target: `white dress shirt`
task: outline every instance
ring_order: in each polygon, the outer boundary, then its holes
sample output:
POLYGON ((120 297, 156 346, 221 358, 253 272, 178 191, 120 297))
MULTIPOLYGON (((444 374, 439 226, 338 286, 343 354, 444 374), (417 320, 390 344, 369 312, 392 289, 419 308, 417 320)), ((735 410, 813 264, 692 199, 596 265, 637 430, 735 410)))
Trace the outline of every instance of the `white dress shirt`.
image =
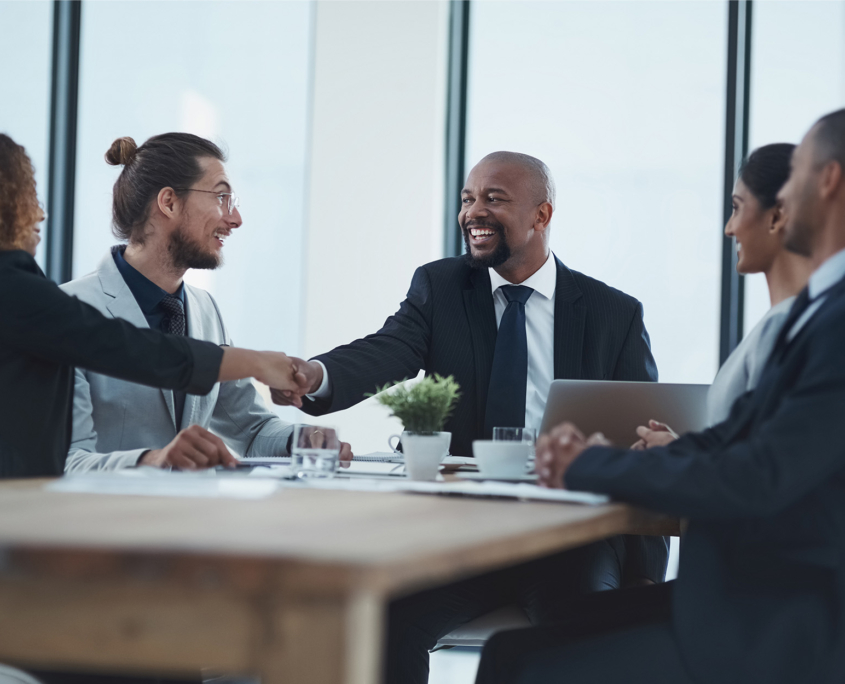
POLYGON ((500 288, 506 285, 521 285, 534 289, 525 305, 527 349, 528 354, 526 398, 525 427, 532 428, 539 432, 551 383, 554 378, 554 307, 557 272, 554 255, 550 252, 545 264, 524 282, 512 283, 506 280, 493 269, 489 270, 495 310, 497 329, 508 302, 500 288))
POLYGON ((811 303, 791 328, 787 335, 787 341, 791 341, 813 316, 826 299, 828 290, 845 277, 845 250, 842 250, 829 258, 818 267, 809 278, 808 287, 808 292, 811 303))
MULTIPOLYGON (((523 283, 512 283, 506 280, 493 269, 489 269, 496 319, 497 329, 507 305, 505 295, 499 288, 504 285, 523 285, 534 290, 525 305, 527 349, 528 355, 526 397, 525 427, 533 428, 539 433, 550 386, 554 378, 554 307, 557 271, 554 255, 550 253, 544 265, 523 283)), ((331 386, 327 371, 322 362, 318 361, 323 371, 323 380, 317 391, 307 397, 316 399, 327 398, 331 395, 331 386)))

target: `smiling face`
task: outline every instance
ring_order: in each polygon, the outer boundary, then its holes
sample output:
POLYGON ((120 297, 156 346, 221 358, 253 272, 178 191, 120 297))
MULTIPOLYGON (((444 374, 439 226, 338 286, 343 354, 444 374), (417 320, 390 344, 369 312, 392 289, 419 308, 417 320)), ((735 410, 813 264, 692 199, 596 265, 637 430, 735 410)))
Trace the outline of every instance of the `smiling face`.
POLYGON ((553 208, 540 197, 529 173, 521 165, 493 160, 483 160, 470 171, 462 195, 462 208, 458 218, 467 248, 467 256, 472 266, 480 268, 497 267, 507 268, 537 261, 535 271, 547 258, 547 229, 553 208))
POLYGON ((222 251, 224 240, 242 224, 242 219, 236 206, 229 214, 228 207, 229 196, 222 193, 231 193, 232 189, 222 162, 214 158, 206 157, 198 160, 204 174, 183 196, 178 223, 169 236, 168 249, 174 268, 214 269, 222 265, 222 251))
POLYGON ((737 180, 732 199, 733 211, 725 229, 725 235, 735 238, 738 259, 736 268, 739 273, 746 274, 766 272, 770 269, 783 245, 784 214, 780 205, 764 210, 757 198, 749 189, 742 180, 737 180))

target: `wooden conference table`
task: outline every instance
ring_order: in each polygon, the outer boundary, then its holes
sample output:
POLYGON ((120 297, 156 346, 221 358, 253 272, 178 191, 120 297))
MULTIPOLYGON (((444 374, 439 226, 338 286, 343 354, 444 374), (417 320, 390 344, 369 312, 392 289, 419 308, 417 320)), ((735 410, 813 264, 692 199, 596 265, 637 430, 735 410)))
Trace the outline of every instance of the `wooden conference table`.
POLYGON ((549 554, 618 533, 677 534, 677 523, 621 504, 594 506, 502 500, 486 500, 413 494, 283 490, 263 500, 179 498, 58 493, 43 490, 44 480, 0 482, 0 660, 34 667, 179 674, 216 671, 261 674, 263 684, 376 684, 380 679, 386 603, 394 597, 549 554))

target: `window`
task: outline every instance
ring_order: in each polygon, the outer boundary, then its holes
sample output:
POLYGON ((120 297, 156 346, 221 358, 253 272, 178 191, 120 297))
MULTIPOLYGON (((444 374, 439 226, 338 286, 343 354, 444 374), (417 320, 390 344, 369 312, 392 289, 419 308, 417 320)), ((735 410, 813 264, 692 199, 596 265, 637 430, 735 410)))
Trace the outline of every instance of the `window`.
MULTIPOLYGON (((798 143, 816 120, 825 114, 845 106, 845 2, 793 1, 755 3, 753 9, 749 151, 768 143, 783 142, 798 143)), ((771 307, 765 277, 760 273, 745 278, 745 332, 749 331, 771 307)))
MULTIPOLYGON (((25 147, 34 167, 39 198, 46 206, 47 198, 47 173, 50 106, 52 37, 52 3, 44 1, 25 2, 0 2, 0 24, 3 28, 3 38, 0 42, 0 61, 4 66, 0 73, 0 132, 7 134, 19 144, 25 147)), ((43 242, 38 251, 37 261, 43 268, 45 251, 43 242)))
POLYGON ((557 206, 551 229, 551 248, 564 263, 640 299, 662 382, 710 382, 718 367, 727 15, 724 3, 698 2, 672 3, 656 2, 614 3, 612 13, 604 2, 522 3, 475 3, 472 10, 467 133, 467 169, 492 150, 513 150, 533 155, 548 163, 557 183, 557 206))
POLYGON ((170 131, 186 131, 209 138, 229 150, 227 170, 240 199, 244 225, 229 238, 224 249, 225 264, 220 270, 190 272, 186 280, 213 293, 236 344, 261 349, 289 349, 301 346, 302 258, 312 11, 306 2, 265 3, 213 2, 93 2, 84 4, 82 19, 74 252, 74 278, 94 270, 115 240, 111 233, 111 194, 119 169, 107 165, 102 157, 116 137, 132 136, 139 145, 152 135, 170 131))

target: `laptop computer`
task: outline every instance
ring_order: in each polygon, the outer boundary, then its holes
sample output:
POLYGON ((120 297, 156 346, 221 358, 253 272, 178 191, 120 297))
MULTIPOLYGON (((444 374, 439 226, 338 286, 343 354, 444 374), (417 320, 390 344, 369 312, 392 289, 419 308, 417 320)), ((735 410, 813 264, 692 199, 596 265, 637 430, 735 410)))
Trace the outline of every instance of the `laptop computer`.
POLYGON ((671 426, 679 435, 691 431, 700 431, 706 427, 706 395, 710 386, 706 384, 676 384, 644 382, 568 380, 554 380, 551 385, 540 433, 548 432, 559 423, 566 421, 573 423, 587 436, 595 432, 602 432, 615 446, 628 447, 638 440, 636 427, 647 424, 651 418, 671 426))

